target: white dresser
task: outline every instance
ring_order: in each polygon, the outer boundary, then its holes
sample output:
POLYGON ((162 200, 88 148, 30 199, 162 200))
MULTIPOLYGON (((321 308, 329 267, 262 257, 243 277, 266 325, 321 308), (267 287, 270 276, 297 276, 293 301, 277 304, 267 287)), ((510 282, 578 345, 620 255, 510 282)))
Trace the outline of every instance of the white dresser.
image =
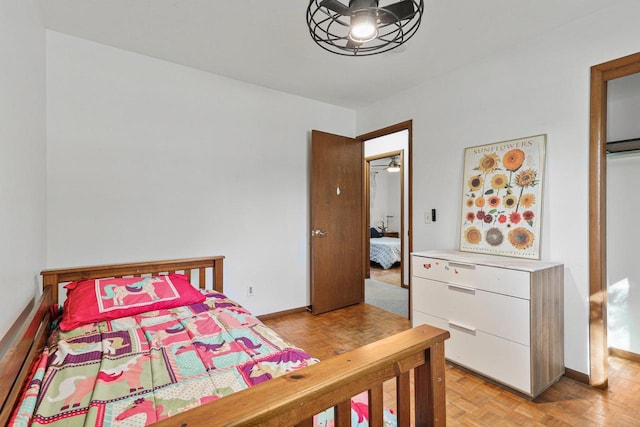
POLYGON ((511 388, 533 399, 564 374, 563 323, 563 264, 453 251, 428 251, 412 253, 412 274, 411 289, 412 319, 414 326, 425 323, 450 331, 451 337, 445 344, 445 355, 448 360, 511 388))

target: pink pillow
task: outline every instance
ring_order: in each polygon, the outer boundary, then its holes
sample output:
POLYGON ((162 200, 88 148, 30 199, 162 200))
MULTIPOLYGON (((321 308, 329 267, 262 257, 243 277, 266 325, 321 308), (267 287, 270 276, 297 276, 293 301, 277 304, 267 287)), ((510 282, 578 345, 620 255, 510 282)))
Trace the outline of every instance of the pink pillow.
POLYGON ((198 303, 205 300, 205 296, 194 287, 182 273, 149 277, 113 278, 76 281, 65 285, 67 292, 67 298, 64 303, 63 316, 60 326, 60 330, 67 331, 85 324, 114 319, 134 315, 148 311, 171 308, 198 303))

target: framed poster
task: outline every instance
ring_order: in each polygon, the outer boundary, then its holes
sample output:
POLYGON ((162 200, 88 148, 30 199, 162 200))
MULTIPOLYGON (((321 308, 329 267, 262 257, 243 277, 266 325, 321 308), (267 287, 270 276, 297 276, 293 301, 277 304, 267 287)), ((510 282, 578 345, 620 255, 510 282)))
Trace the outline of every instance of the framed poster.
POLYGON ((540 259, 540 226, 546 138, 546 134, 473 147, 465 148, 463 180, 460 250, 471 252, 535 259, 540 259))

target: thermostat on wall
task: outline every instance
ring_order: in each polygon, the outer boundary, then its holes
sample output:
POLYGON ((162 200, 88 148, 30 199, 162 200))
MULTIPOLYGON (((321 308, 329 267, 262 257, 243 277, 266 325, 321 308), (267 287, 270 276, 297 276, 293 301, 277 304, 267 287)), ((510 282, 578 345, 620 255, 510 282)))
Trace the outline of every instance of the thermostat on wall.
POLYGON ((425 214, 425 223, 429 223, 437 221, 436 220, 436 209, 431 209, 430 211, 426 211, 425 214))

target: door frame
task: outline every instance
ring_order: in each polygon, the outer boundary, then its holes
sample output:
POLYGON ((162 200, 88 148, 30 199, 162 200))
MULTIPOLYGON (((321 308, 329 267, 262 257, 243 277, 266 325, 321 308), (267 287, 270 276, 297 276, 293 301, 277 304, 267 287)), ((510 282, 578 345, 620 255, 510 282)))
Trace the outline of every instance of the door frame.
MULTIPOLYGON (((406 224, 404 219, 405 211, 405 195, 404 174, 405 170, 404 166, 405 158, 404 150, 397 150, 379 154, 369 157, 365 157, 365 183, 364 187, 365 199, 364 203, 365 211, 365 224, 368 228, 371 223, 370 210, 371 196, 370 192, 371 184, 370 180, 371 174, 371 162, 380 159, 396 156, 400 158, 400 220, 399 237, 401 241, 401 278, 400 285, 404 288, 404 270, 405 262, 409 262, 404 255, 405 238, 404 233, 406 224)), ((370 239, 366 239, 364 260, 365 258, 365 278, 370 278, 370 239)))
POLYGON ((640 52, 591 67, 590 96, 589 174, 589 359, 590 369, 589 382, 592 387, 604 388, 608 387, 607 301, 606 240, 606 167, 607 117, 607 87, 608 81, 640 72, 640 52))
MULTIPOLYGON (((407 142, 408 153, 404 153, 402 165, 402 168, 407 167, 408 186, 404 190, 403 196, 407 196, 407 210, 408 220, 406 226, 406 241, 409 255, 413 250, 413 218, 412 214, 413 210, 413 198, 412 194, 413 180, 412 159, 413 159, 412 136, 413 136, 412 125, 412 119, 357 136, 356 138, 364 143, 368 140, 407 130, 408 133, 407 142)), ((369 209, 364 209, 366 214, 365 220, 366 230, 363 230, 363 239, 369 239, 369 228, 368 217, 369 209)), ((364 158, 365 164, 365 173, 363 178, 366 184, 363 191, 368 194, 368 164, 364 158)), ((369 262, 368 251, 364 251, 362 265, 364 270, 369 262)), ((411 264, 408 259, 408 278, 411 279, 411 264)), ((409 298, 409 308, 408 306, 409 319, 411 319, 411 297, 409 298)), ((409 279, 408 286, 408 290, 409 296, 411 296, 411 281, 409 279)), ((368 247, 366 240, 363 244, 368 247)))

